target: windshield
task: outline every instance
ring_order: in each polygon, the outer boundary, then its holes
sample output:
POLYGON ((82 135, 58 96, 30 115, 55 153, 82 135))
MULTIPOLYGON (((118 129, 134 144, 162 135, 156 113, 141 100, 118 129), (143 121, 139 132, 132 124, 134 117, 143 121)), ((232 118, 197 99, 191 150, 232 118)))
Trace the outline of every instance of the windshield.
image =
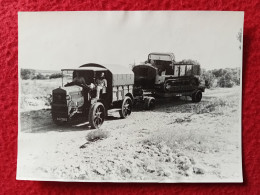
POLYGON ((66 71, 62 71, 63 79, 63 84, 65 84, 69 82, 72 82, 73 78, 73 71, 69 71, 67 69, 66 71))
POLYGON ((158 54, 150 54, 148 57, 150 62, 150 60, 157 60, 168 61, 172 61, 171 56, 170 55, 158 54))
POLYGON ((62 73, 62 86, 64 86, 64 85, 73 81, 73 71, 71 70, 63 70, 62 73))
POLYGON ((76 72, 77 72, 79 77, 84 79, 84 83, 88 85, 92 83, 95 83, 95 77, 101 73, 99 70, 99 73, 96 72, 92 70, 79 70, 81 71, 75 70, 62 70, 63 76, 63 82, 62 80, 63 85, 64 85, 68 83, 73 82, 73 80, 76 76, 76 72))

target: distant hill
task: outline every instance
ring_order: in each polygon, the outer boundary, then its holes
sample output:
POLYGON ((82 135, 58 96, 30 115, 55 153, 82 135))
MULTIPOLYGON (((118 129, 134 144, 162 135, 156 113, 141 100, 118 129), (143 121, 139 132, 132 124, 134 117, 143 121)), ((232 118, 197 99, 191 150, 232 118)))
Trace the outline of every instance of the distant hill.
POLYGON ((59 70, 39 70, 35 69, 35 73, 40 73, 44 75, 57 73, 61 73, 61 71, 59 70))

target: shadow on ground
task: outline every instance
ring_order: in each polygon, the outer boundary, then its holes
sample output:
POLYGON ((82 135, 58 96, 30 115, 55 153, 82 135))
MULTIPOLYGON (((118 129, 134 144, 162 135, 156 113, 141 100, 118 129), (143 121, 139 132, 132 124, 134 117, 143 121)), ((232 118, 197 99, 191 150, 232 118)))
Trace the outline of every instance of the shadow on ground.
MULTIPOLYGON (((21 129, 22 132, 35 133, 40 133, 54 131, 62 132, 77 131, 83 131, 92 130, 88 123, 84 117, 82 117, 69 123, 66 123, 62 125, 56 125, 53 121, 51 115, 51 109, 41 109, 43 110, 38 110, 22 112, 20 113, 21 129)), ((181 113, 185 113, 183 112, 189 113, 193 112, 193 108, 197 106, 198 104, 202 104, 207 102, 212 101, 211 97, 204 97, 200 103, 193 103, 190 98, 183 97, 178 99, 174 98, 156 98, 156 105, 154 109, 148 112, 167 112, 172 113, 172 112, 181 113)), ((118 111, 114 111, 110 110, 105 120, 107 121, 116 120, 121 120, 118 111)), ((132 115, 136 112, 147 112, 144 108, 143 103, 139 103, 132 109, 132 115)))
POLYGON ((61 125, 57 125, 53 122, 51 114, 51 110, 43 109, 42 110, 38 110, 22 112, 20 114, 20 118, 21 130, 22 132, 31 133, 40 133, 54 131, 62 132, 75 131, 80 131, 91 130, 91 129, 88 123, 82 119, 77 120, 70 123, 66 123, 61 125))
MULTIPOLYGON (((198 106, 200 104, 211 102, 213 97, 203 97, 201 101, 201 102, 196 103, 192 102, 191 98, 187 97, 182 97, 178 98, 174 97, 176 98, 156 98, 155 108, 152 110, 147 110, 150 112, 169 112, 184 113, 188 113, 192 112, 194 107, 198 106)), ((148 111, 144 109, 144 103, 139 103, 134 107, 133 112, 145 112, 148 111)))

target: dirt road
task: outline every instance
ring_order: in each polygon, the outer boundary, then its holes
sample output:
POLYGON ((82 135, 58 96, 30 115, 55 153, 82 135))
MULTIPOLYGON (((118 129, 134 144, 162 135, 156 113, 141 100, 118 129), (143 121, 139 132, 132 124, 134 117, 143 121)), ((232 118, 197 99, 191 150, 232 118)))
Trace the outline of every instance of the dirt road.
POLYGON ((144 111, 140 106, 134 109, 130 117, 121 120, 117 112, 109 112, 109 116, 100 130, 93 130, 89 128, 87 123, 77 123, 63 127, 57 126, 52 122, 50 110, 40 110, 21 112, 20 119, 18 167, 17 175, 18 179, 82 181, 155 181, 159 182, 202 181, 209 182, 242 181, 241 175, 241 141, 239 99, 239 87, 228 89, 221 89, 207 90, 200 103, 193 103, 188 99, 173 100, 167 99, 158 100, 156 108, 152 111, 144 111), (109 137, 93 141, 87 141, 86 137, 93 132, 100 136, 104 134, 109 137))

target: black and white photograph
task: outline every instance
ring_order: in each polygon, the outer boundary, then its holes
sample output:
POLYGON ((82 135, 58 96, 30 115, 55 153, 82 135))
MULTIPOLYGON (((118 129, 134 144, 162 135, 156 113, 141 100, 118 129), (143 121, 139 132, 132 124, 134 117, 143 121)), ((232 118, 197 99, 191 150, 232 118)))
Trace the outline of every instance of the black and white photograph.
POLYGON ((25 180, 82 182, 123 182, 168 183, 212 183, 243 182, 242 157, 242 130, 241 125, 243 33, 244 12, 236 11, 86 11, 54 12, 18 12, 18 61, 19 85, 17 180, 25 180))

